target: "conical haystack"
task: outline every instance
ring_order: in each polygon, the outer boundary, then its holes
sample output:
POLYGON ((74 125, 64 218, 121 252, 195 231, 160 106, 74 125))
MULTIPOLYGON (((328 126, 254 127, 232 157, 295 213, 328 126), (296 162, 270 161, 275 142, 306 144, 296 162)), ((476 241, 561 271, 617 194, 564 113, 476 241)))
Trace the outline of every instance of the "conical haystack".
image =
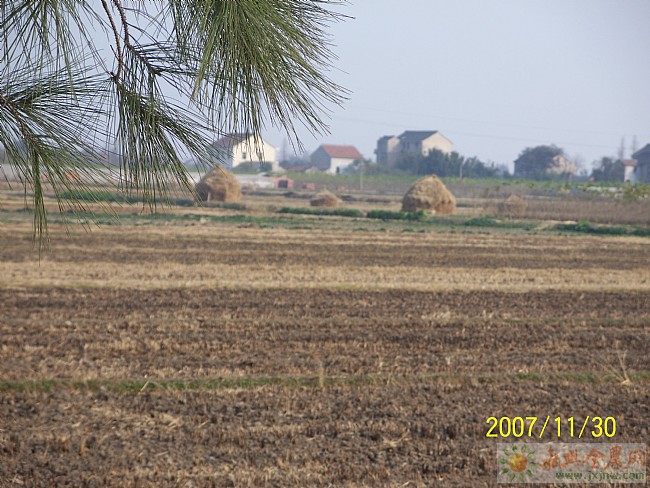
POLYGON ((218 168, 214 168, 201 179, 196 185, 195 190, 200 200, 208 202, 214 201, 219 202, 236 203, 241 201, 241 188, 239 183, 233 174, 225 170, 218 168))
POLYGON ((453 214, 456 209, 456 199, 439 179, 434 175, 423 177, 416 181, 403 198, 402 209, 403 212, 417 212, 423 210, 432 213, 443 215, 453 214))
POLYGON ((527 207, 527 202, 522 198, 517 195, 511 193, 506 199, 498 204, 498 209, 499 213, 509 216, 513 216, 518 217, 523 215, 527 207))
POLYGON ((337 196, 330 192, 326 188, 313 197, 310 202, 310 206, 317 207, 336 208, 342 202, 337 196))

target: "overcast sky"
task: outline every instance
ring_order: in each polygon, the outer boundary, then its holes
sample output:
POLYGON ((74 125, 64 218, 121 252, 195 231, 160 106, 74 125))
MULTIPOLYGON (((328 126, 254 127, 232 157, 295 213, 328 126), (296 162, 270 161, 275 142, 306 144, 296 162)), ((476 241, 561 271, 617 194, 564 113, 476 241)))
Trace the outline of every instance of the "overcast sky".
MULTIPOLYGON (((299 133, 307 151, 311 152, 322 143, 355 145, 365 156, 373 159, 377 139, 384 135, 398 135, 405 130, 438 130, 453 141, 455 150, 465 156, 476 156, 482 160, 511 165, 523 148, 543 144, 557 144, 570 156, 580 158, 588 168, 599 157, 616 154, 624 136, 628 155, 635 134, 638 148, 650 142, 650 28, 650 0, 403 0, 353 0, 347 6, 336 9, 355 18, 331 26, 333 49, 338 57, 330 77, 353 92, 342 108, 334 108, 330 121, 331 135, 312 137, 307 130, 299 133)), ((279 147, 285 137, 282 131, 269 128, 264 137, 279 147)))

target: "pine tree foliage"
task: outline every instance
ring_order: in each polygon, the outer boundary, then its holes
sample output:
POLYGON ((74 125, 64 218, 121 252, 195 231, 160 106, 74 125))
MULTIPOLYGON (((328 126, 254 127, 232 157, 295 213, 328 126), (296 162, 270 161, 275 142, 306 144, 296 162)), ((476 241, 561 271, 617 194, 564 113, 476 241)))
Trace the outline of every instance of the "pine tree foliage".
POLYGON ((98 157, 112 147, 119 154, 120 186, 126 192, 139 192, 150 205, 169 193, 172 183, 191 188, 182 159, 184 155, 206 162, 208 144, 218 136, 233 132, 247 132, 258 135, 267 124, 284 127, 297 142, 295 123, 302 124, 314 132, 327 132, 325 117, 330 106, 342 103, 347 92, 328 77, 333 57, 326 28, 343 17, 332 9, 341 2, 324 0, 22 0, 0 2, 0 29, 2 33, 2 58, 0 62, 0 139, 7 160, 20 174, 27 194, 33 195, 35 237, 41 242, 48 232, 43 182, 47 181, 58 195, 67 190, 78 190, 102 179, 105 173, 97 170, 98 157))

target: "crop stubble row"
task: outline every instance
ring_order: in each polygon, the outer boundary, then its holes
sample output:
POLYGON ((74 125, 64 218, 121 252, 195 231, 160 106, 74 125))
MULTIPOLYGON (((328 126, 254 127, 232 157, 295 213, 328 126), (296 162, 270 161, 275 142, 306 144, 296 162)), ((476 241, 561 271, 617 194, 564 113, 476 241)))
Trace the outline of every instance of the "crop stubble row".
POLYGON ((650 313, 647 293, 567 292, 444 292, 265 289, 261 290, 112 290, 103 288, 94 290, 54 289, 0 290, 0 310, 5 318, 0 324, 1 376, 12 380, 50 378, 81 380, 104 378, 199 378, 274 375, 307 376, 324 367, 327 375, 423 375, 449 373, 462 374, 587 372, 605 375, 608 368, 618 367, 617 354, 625 350, 630 366, 648 370, 643 346, 647 344, 650 313))

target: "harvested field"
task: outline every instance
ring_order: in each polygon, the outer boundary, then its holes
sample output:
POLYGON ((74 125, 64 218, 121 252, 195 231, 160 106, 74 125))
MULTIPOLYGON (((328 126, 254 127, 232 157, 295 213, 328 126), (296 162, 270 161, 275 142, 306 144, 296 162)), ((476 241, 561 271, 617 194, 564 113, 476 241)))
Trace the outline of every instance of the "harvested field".
POLYGON ((5 436, 2 470, 7 484, 12 479, 29 480, 29 485, 144 486, 399 486, 493 486, 496 475, 493 441, 485 439, 484 418, 490 414, 518 416, 523 408, 528 412, 568 412, 584 410, 586 404, 604 412, 615 412, 625 430, 620 440, 642 439, 648 416, 647 399, 627 388, 613 396, 611 386, 591 385, 568 386, 567 382, 547 382, 532 389, 529 381, 511 381, 508 388, 468 382, 464 384, 429 384, 417 381, 315 388, 275 386, 207 391, 142 391, 129 392, 56 388, 50 392, 7 392, 1 398, 3 416, 16 419, 5 436))
POLYGON ((194 290, 118 291, 102 288, 94 290, 38 289, 0 293, 3 315, 13 317, 11 328, 3 327, 5 360, 0 367, 1 377, 14 381, 53 378, 76 381, 129 378, 206 379, 218 377, 269 376, 309 377, 322 365, 328 375, 371 376, 377 374, 420 376, 444 374, 460 370, 466 374, 514 375, 521 372, 607 374, 602 365, 614 366, 616 357, 610 345, 619 341, 628 352, 628 360, 636 365, 644 362, 649 314, 646 293, 584 293, 532 292, 521 294, 498 292, 424 292, 391 290, 385 292, 277 289, 255 290, 194 290), (591 345, 593 356, 574 346, 577 339, 591 345), (528 343, 525 355, 516 355, 523 336, 528 343), (540 314, 545 320, 530 323, 529 314, 540 314), (604 335, 604 326, 613 329, 604 335))
MULTIPOLYGON (((650 423, 650 243, 648 238, 503 234, 460 234, 442 230, 423 234, 360 231, 241 228, 234 224, 116 226, 67 235, 58 224, 51 228, 52 251, 39 258, 31 247, 31 227, 26 220, 0 223, 0 486, 493 486, 496 481, 496 440, 485 438, 489 416, 613 416, 617 422, 616 442, 648 442, 650 423)), ((320 222, 301 216, 297 221, 320 222)))

